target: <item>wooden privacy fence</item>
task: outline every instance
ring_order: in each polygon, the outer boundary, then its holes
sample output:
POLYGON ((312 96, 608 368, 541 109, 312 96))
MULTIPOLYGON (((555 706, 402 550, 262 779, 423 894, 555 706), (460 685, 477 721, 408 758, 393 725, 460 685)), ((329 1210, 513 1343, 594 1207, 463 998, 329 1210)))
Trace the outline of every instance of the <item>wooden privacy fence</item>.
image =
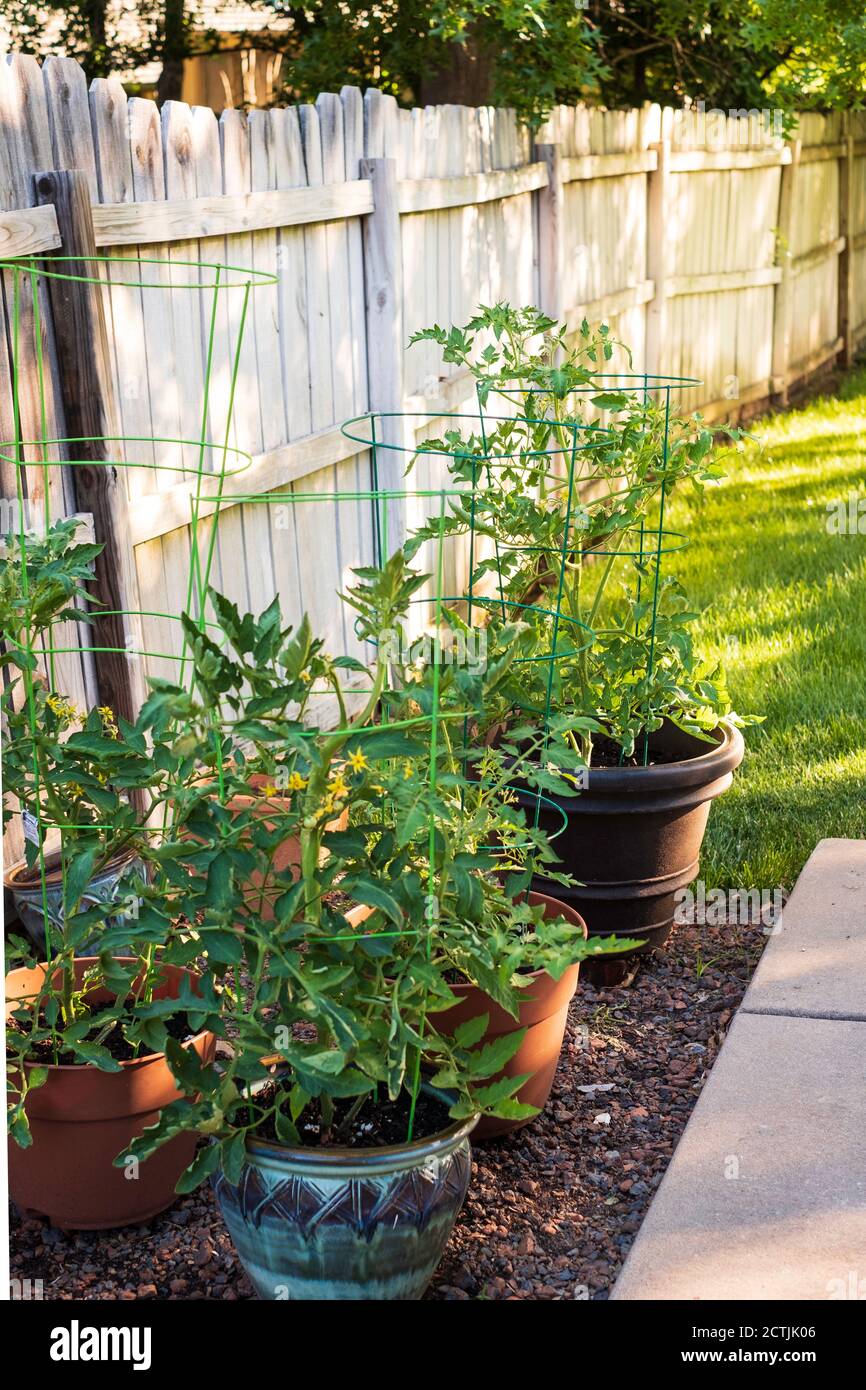
MULTIPOLYGON (((451 106, 405 110, 380 92, 348 88, 298 108, 223 112, 128 98, 117 80, 87 82, 74 60, 15 57, 0 65, 0 258, 97 253, 134 258, 141 281, 165 290, 130 289, 116 266, 108 266, 89 321, 103 343, 87 341, 46 293, 40 302, 47 394, 45 425, 35 378, 34 305, 22 294, 19 319, 25 369, 19 391, 21 434, 27 439, 73 436, 69 414, 115 421, 129 464, 107 504, 108 470, 98 470, 87 496, 58 444, 50 482, 53 515, 78 511, 92 518, 97 540, 113 543, 109 580, 118 608, 140 611, 143 651, 178 651, 177 615, 185 600, 190 547, 190 485, 183 475, 187 446, 140 442, 154 438, 197 441, 202 431, 209 297, 184 262, 224 263, 270 273, 276 280, 253 290, 241 354, 230 442, 253 456, 240 482, 244 495, 286 496, 286 506, 239 502, 221 515, 213 580, 244 608, 261 609, 278 593, 288 618, 308 610, 315 630, 350 651, 352 627, 334 596, 354 566, 372 558, 370 501, 333 496, 370 488, 370 451, 340 431, 342 421, 372 411, 416 412, 415 424, 392 426, 392 439, 408 447, 437 427, 436 412, 472 408, 471 383, 426 343, 406 351, 409 335, 424 326, 466 321, 479 302, 535 303, 569 323, 606 320, 643 370, 701 378, 705 385, 682 403, 719 420, 767 398, 784 402, 791 387, 833 359, 850 361, 866 330, 866 117, 806 115, 793 141, 774 140, 756 119, 659 110, 611 112, 558 108, 534 143, 509 111, 451 106), (79 170, 87 188, 71 221, 53 181, 34 175, 79 170)), ((239 329, 237 298, 220 309, 207 416, 210 425, 225 414, 239 329)), ((0 350, 0 434, 13 438, 9 360, 10 274, 2 279, 6 330, 0 350)), ((63 669, 68 694, 79 700, 105 696, 105 676, 77 657, 63 669)), ((400 484, 405 460, 395 453, 380 461, 380 482, 400 484)), ((418 486, 435 485, 442 471, 429 459, 413 476, 418 486)), ((14 468, 2 465, 3 497, 15 498, 14 468)), ((43 476, 30 468, 25 489, 37 501, 43 476)), ((143 671, 167 674, 171 664, 147 657, 143 671)), ((405 509, 394 506, 392 539, 406 522, 405 509)))

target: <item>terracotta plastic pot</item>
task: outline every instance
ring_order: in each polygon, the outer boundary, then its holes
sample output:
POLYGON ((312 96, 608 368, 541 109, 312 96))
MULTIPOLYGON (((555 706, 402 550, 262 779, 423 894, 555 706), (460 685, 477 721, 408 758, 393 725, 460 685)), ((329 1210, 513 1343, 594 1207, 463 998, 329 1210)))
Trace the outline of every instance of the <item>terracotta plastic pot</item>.
MULTIPOLYGON (((288 799, 274 796, 265 800, 259 795, 236 794, 227 801, 226 806, 231 814, 236 815, 252 810, 253 814, 263 819, 268 830, 272 830, 278 822, 281 814, 288 817, 292 805, 288 799)), ((299 868, 301 853, 299 836, 291 833, 279 846, 274 856, 273 869, 276 874, 299 868)), ((248 891, 244 894, 249 905, 257 905, 262 921, 273 920, 273 904, 274 892, 262 894, 263 877, 258 871, 250 875, 248 891)), ((267 785, 269 780, 265 774, 250 774, 248 783, 253 794, 267 785)), ((348 823, 348 808, 339 817, 328 823, 326 829, 333 832, 345 829, 348 823)), ((320 863, 327 857, 327 851, 322 852, 320 863)), ((214 782, 215 794, 218 788, 214 782)))
MULTIPOLYGON (((24 859, 14 864, 4 876, 4 885, 11 893, 17 914, 30 938, 40 951, 45 952, 45 918, 41 872, 38 864, 30 869, 24 859)), ((144 866, 133 852, 127 852, 112 859, 89 883, 82 897, 80 910, 127 896, 123 888, 123 878, 134 873, 143 874, 144 866)), ((63 903, 63 879, 59 852, 45 855, 45 895, 47 902, 49 924, 58 935, 62 935, 64 922, 63 903)), ((125 921, 122 915, 105 919, 105 930, 125 921)), ((96 945, 95 937, 81 948, 82 956, 91 953, 96 945)))
MULTIPOLYGON (((549 1097, 562 1047, 570 1002, 576 990, 580 966, 576 962, 556 981, 545 971, 537 971, 529 977, 531 982, 520 993, 519 1020, 515 1019, 479 988, 472 983, 454 984, 451 990, 461 998, 461 1003, 446 1011, 431 1015, 431 1023, 439 1033, 450 1034, 461 1024, 481 1014, 490 1015, 485 1041, 526 1028, 526 1034, 519 1048, 499 1075, 514 1077, 529 1073, 528 1079, 517 1093, 516 1099, 542 1110, 549 1097)), ((565 917, 586 939, 587 929, 582 918, 572 907, 548 895, 531 892, 528 899, 532 906, 543 905, 545 918, 565 917)), ((532 1120, 510 1120, 482 1115, 474 1134, 476 1140, 495 1138, 520 1128, 532 1120)))
POLYGON ((435 1136, 400 1145, 373 1149, 329 1148, 291 1149, 259 1139, 247 1139, 247 1161, 236 1188, 220 1173, 213 1180, 214 1189, 238 1256, 261 1298, 271 1300, 407 1301, 421 1298, 436 1268, 466 1194, 470 1173, 470 1135, 476 1118, 454 1123, 435 1136))
MULTIPOLYGON (((52 1225, 67 1229, 103 1229, 144 1222, 173 1204, 175 1183, 193 1158, 198 1136, 182 1134, 160 1148, 134 1172, 113 1167, 113 1161, 145 1127, 156 1123, 161 1109, 179 1094, 162 1053, 122 1062, 118 1072, 103 1072, 90 1065, 48 1066, 48 1081, 29 1095, 26 1105, 34 1143, 26 1150, 9 1140, 9 1185, 11 1197, 22 1211, 49 1218, 52 1225)), ((46 967, 13 970, 6 976, 6 1015, 8 1020, 17 1002, 38 992, 46 967)), ((163 965, 161 982, 154 991, 156 997, 177 997, 184 975, 195 984, 198 977, 194 971, 163 965)), ((203 1062, 213 1059, 215 1036, 205 1031, 189 1042, 203 1062)), ((79 958, 74 965, 78 982, 95 958, 79 958)), ((93 991, 94 1004, 113 998, 108 990, 93 991)))
MULTIPOLYGON (((542 803, 538 823, 551 832, 561 831, 552 843, 564 867, 581 885, 570 889, 537 876, 532 883, 541 892, 551 891, 583 915, 592 937, 616 936, 642 939, 645 945, 622 956, 598 957, 586 962, 584 976, 597 985, 625 984, 634 975, 640 956, 663 945, 672 930, 677 892, 695 879, 711 802, 731 785, 733 773, 745 754, 741 732, 724 722, 715 732, 716 745, 710 745, 667 724, 650 737, 650 750, 675 754, 678 760, 644 767, 590 768, 587 788, 573 798, 550 797, 566 816, 566 827, 556 810, 542 803)), ((534 812, 536 801, 531 794, 519 794, 520 803, 534 812)))

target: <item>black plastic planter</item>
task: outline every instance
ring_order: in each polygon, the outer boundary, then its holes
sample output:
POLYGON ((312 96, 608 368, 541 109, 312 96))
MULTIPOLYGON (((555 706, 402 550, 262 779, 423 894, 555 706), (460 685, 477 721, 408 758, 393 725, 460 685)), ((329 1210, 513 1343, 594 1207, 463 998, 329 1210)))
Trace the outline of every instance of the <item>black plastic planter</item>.
MULTIPOLYGON (((744 743, 739 730, 723 722, 715 732, 715 747, 668 724, 649 737, 650 753, 674 754, 678 760, 642 767, 593 768, 589 771, 587 788, 574 798, 552 798, 567 818, 564 830, 557 812, 542 803, 538 823, 552 832, 562 830, 552 842, 563 866, 582 885, 569 889, 537 875, 532 882, 534 890, 559 897, 583 915, 591 937, 639 937, 645 944, 628 954, 586 960, 581 973, 596 985, 624 984, 634 977, 639 957, 663 945, 672 930, 676 893, 695 879, 711 801, 730 787, 733 772, 743 759, 744 743)), ((520 802, 534 814, 536 802, 532 794, 520 794, 520 802)))

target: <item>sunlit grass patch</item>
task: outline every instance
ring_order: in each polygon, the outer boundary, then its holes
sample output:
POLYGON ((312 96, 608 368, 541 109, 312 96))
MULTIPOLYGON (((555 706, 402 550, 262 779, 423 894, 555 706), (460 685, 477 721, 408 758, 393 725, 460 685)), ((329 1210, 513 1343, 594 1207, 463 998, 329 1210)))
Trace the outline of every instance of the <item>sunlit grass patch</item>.
POLYGON ((765 723, 746 731, 748 755, 731 791, 713 805, 700 873, 709 886, 791 886, 816 842, 825 836, 866 836, 866 534, 830 534, 827 506, 854 493, 866 498, 866 368, 846 377, 836 397, 816 399, 798 410, 757 422, 751 429, 762 440, 731 460, 728 479, 699 503, 679 499, 670 510, 670 525, 691 534, 691 546, 668 562, 704 613, 696 633, 708 651, 724 658, 733 700, 740 711, 765 714, 765 723))

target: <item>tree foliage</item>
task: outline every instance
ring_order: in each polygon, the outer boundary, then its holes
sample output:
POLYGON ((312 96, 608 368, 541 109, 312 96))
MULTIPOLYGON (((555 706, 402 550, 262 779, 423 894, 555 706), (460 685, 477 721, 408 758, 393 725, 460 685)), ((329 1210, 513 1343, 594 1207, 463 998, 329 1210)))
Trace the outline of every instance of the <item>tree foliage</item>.
POLYGON ((10 32, 12 49, 42 58, 54 55, 69 56, 79 61, 89 79, 121 74, 161 57, 163 52, 166 5, 163 0, 138 0, 132 23, 128 11, 105 0, 83 0, 67 5, 43 4, 28 0, 3 0, 3 20, 10 32))
POLYGON ((631 0, 589 0, 585 7, 570 0, 391 0, 349 5, 341 0, 306 0, 302 5, 270 0, 272 7, 295 22, 287 43, 286 81, 304 99, 347 82, 376 85, 405 101, 464 100, 511 105, 533 123, 544 117, 554 103, 596 98, 613 107, 638 105, 647 100, 677 105, 688 99, 726 110, 778 105, 788 108, 861 105, 866 69, 866 4, 861 0, 631 0))
POLYGON ((625 4, 591 3, 587 18, 599 28, 598 54, 606 69, 600 85, 600 96, 611 105, 636 105, 647 99, 675 105, 688 98, 725 110, 776 105, 788 109, 856 106, 862 103, 866 68, 866 4, 861 0, 660 0, 625 4))
MULTIPOLYGON (((727 111, 779 107, 784 110, 860 107, 866 75, 866 0, 602 0, 301 0, 253 0, 253 7, 292 23, 244 36, 248 46, 283 52, 284 97, 306 100, 345 84, 375 85, 407 103, 452 102, 511 104, 530 124, 541 121, 553 105, 587 99, 615 107, 635 106, 647 100, 676 105, 689 100, 727 111)), ((33 0, 4 0, 4 18, 15 48, 32 53, 64 52, 79 59, 90 77, 128 71, 145 62, 162 59, 168 72, 189 52, 216 52, 220 39, 196 26, 196 5, 174 0, 139 0, 132 26, 126 9, 110 0, 82 0, 70 5, 40 4, 33 0), (60 15, 64 24, 56 42, 46 40, 46 19, 60 15)))

